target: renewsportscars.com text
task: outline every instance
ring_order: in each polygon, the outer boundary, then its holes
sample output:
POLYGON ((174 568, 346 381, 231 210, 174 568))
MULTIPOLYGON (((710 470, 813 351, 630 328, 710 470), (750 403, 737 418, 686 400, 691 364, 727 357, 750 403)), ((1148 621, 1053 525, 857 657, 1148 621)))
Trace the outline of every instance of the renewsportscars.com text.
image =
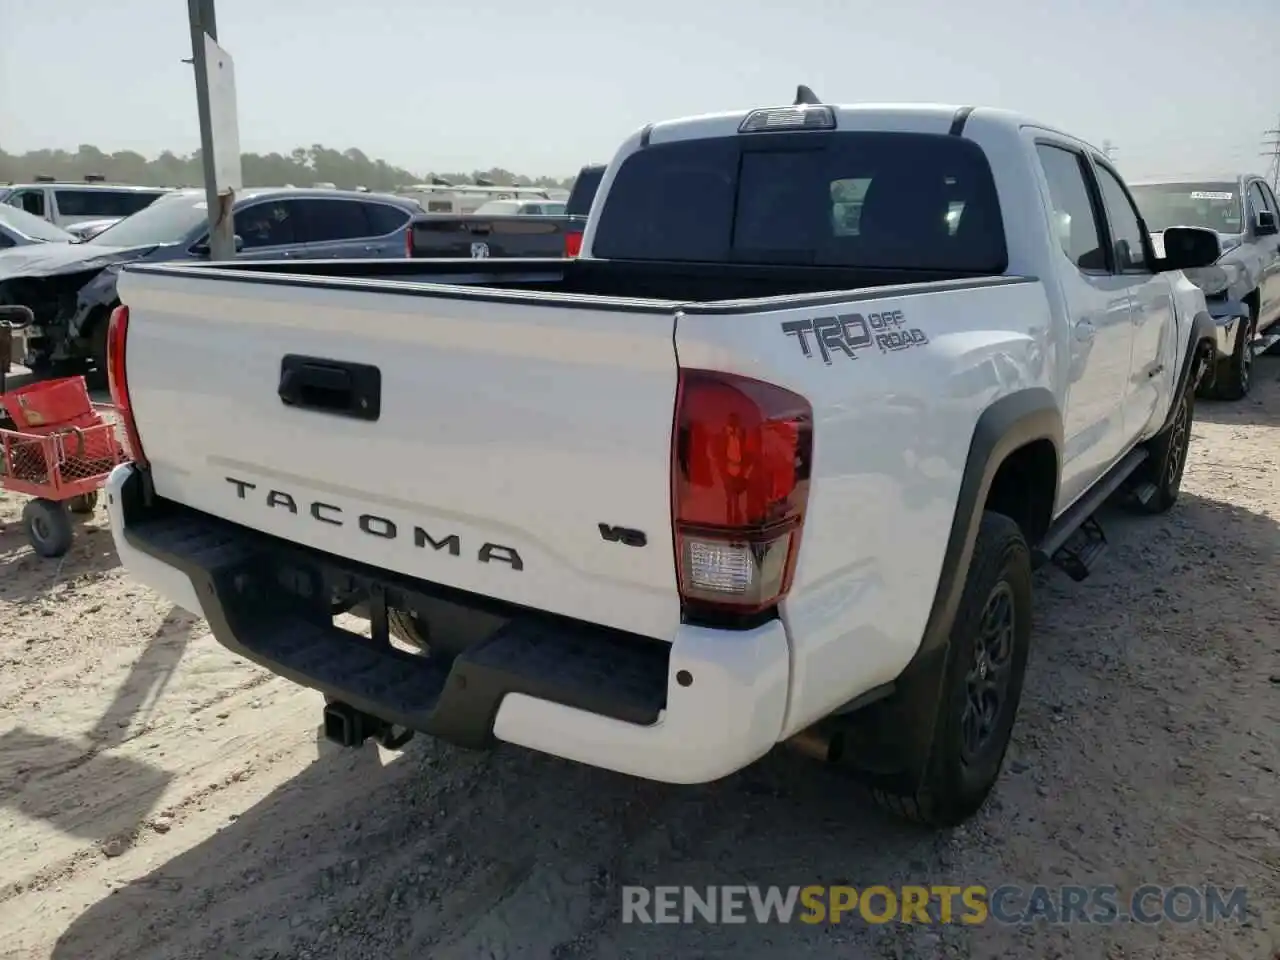
POLYGON ((690 886, 622 887, 623 923, 785 924, 795 922, 818 924, 860 921, 871 924, 899 923, 1022 924, 1032 923, 1073 924, 1157 923, 1208 924, 1247 919, 1247 891, 1242 887, 1228 888, 1184 885, 1166 886, 1148 884, 1124 893, 1115 885, 1015 886, 872 886, 862 889, 846 886, 690 886))

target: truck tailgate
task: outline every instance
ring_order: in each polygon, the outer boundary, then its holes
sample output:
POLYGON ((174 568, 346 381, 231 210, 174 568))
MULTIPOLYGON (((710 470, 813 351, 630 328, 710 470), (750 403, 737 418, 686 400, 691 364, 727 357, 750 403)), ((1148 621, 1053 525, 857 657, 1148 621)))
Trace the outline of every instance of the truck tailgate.
POLYGON ((671 530, 670 449, 677 380, 672 311, 653 303, 598 309, 496 294, 482 299, 434 295, 428 289, 377 290, 301 277, 170 274, 145 268, 121 274, 119 292, 131 312, 126 360, 133 408, 157 495, 261 531, 380 568, 498 599, 668 640, 680 622, 671 530), (359 419, 324 407, 358 408, 364 382, 376 397, 377 419, 359 419), (280 396, 285 356, 301 357, 285 389, 296 402, 288 406, 280 396), (612 527, 644 532, 642 547, 634 536, 606 537, 612 527), (380 383, 361 381, 360 363, 376 370, 380 383))

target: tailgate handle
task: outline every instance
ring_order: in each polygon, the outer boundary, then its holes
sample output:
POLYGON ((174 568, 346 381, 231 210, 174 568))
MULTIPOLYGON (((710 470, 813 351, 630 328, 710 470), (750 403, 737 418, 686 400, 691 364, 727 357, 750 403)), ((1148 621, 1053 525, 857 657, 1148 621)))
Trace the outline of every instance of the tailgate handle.
POLYGON ((278 395, 285 405, 317 412, 371 421, 379 420, 380 413, 381 373, 377 366, 296 355, 286 355, 282 360, 278 395))

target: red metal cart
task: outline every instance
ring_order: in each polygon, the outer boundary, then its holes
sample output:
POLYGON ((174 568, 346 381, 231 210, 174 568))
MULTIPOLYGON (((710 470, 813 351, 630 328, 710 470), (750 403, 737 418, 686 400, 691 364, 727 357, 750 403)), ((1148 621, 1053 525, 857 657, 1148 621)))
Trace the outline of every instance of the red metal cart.
MULTIPOLYGON (((35 383, 12 391, 5 391, 5 363, 0 370, 0 487, 32 497, 23 509, 23 525, 33 549, 44 558, 64 556, 75 538, 70 514, 90 514, 96 508, 99 490, 112 470, 129 458, 119 436, 112 406, 91 402, 83 376, 35 383)), ((31 320, 11 307, 0 307, 0 323, 8 330, 31 320)))

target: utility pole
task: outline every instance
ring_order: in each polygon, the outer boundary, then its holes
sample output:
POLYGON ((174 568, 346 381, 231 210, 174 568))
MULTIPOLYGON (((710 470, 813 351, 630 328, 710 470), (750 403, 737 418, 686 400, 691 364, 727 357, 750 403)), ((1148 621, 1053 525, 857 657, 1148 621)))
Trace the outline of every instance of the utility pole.
POLYGON ((1280 193, 1280 122, 1278 122, 1277 128, 1265 131, 1263 145, 1270 148, 1261 155, 1270 159, 1269 172, 1272 184, 1273 192, 1280 193))
POLYGON ((202 160, 209 220, 209 256, 212 261, 233 260, 236 254, 232 210, 235 193, 220 194, 217 174, 205 36, 217 42, 216 14, 214 0, 188 0, 190 27, 200 129, 202 160))

